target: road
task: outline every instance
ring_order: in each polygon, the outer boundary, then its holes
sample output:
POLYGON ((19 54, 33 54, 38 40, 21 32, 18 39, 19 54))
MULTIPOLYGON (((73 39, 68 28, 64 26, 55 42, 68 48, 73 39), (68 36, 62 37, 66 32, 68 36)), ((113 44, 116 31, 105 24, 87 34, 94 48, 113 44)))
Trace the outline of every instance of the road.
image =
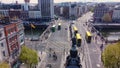
POLYGON ((66 23, 66 21, 60 20, 56 22, 56 31, 51 33, 50 37, 48 38, 46 42, 47 44, 46 50, 47 54, 47 59, 46 57, 47 61, 46 59, 46 65, 51 64, 52 66, 52 68, 59 68, 62 66, 60 65, 64 63, 62 63, 62 58, 64 58, 65 54, 64 56, 65 52, 68 52, 70 48, 70 41, 67 39, 69 39, 68 36, 69 31, 68 30, 68 23, 70 22, 66 23), (56 62, 55 60, 54 62, 53 57, 50 57, 49 54, 53 55, 52 54, 54 53, 52 52, 55 52, 57 56, 57 57, 58 58, 56 62), (57 27, 58 23, 61 23, 61 30, 57 30, 57 27), (51 51, 48 50, 51 48, 51 51))
MULTIPOLYGON (((61 68, 59 67, 64 68, 60 66, 66 62, 62 60, 64 59, 63 58, 67 57, 66 56, 65 54, 68 54, 71 47, 71 45, 69 33, 68 27, 69 27, 71 21, 59 20, 55 23, 56 25, 56 30, 55 32, 51 32, 49 38, 45 40, 41 41, 43 42, 39 41, 33 41, 31 44, 31 41, 27 40, 26 41, 27 45, 29 45, 29 47, 37 50, 38 51, 45 51, 47 55, 45 59, 44 57, 44 62, 45 64, 43 65, 47 66, 49 64, 53 65, 52 66, 52 68, 61 68), (54 62, 53 57, 50 57, 50 53, 51 55, 55 52, 57 56, 57 61, 55 61, 54 62), (58 23, 61 23, 61 30, 57 30, 57 27, 58 23), (51 52, 50 50, 51 47, 51 52), (67 31, 66 29, 67 27, 67 31)), ((87 44, 85 40, 85 31, 91 29, 87 27, 89 26, 82 25, 85 24, 85 22, 90 19, 91 15, 91 13, 88 13, 84 15, 83 16, 76 20, 75 19, 75 24, 77 27, 79 31, 77 31, 81 34, 82 38, 82 47, 81 45, 82 50, 78 51, 81 53, 80 56, 83 55, 82 58, 84 59, 81 61, 85 63, 85 65, 83 65, 83 68, 103 68, 102 65, 100 58, 101 54, 100 48, 100 44, 95 43, 95 42, 93 39, 91 44, 87 44)), ((45 67, 41 65, 39 68, 45 68, 45 67)), ((94 37, 94 34, 93 35, 94 37)))
MULTIPOLYGON (((101 52, 99 46, 100 48, 100 44, 96 44, 93 39, 91 44, 87 44, 85 40, 85 31, 91 29, 87 27, 89 26, 84 26, 82 25, 86 23, 84 22, 87 22, 91 17, 91 13, 87 13, 87 14, 80 18, 75 22, 75 24, 78 28, 79 32, 81 35, 83 39, 82 38, 83 43, 82 41, 82 46, 81 46, 83 50, 83 54, 85 55, 84 58, 86 65, 86 67, 84 68, 102 68, 101 57, 101 52)), ((94 37, 94 34, 93 35, 94 37)))

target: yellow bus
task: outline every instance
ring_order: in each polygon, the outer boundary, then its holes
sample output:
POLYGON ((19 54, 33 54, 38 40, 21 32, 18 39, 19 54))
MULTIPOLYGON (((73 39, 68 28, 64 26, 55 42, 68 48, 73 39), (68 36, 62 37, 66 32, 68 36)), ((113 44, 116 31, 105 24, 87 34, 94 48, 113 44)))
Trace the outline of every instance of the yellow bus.
POLYGON ((77 32, 78 34, 78 30, 76 26, 73 26, 74 34, 75 37, 76 35, 77 32))
POLYGON ((77 33, 76 36, 76 44, 79 48, 81 45, 81 41, 82 41, 81 37, 79 33, 77 33))
POLYGON ((91 43, 91 40, 92 36, 91 32, 87 31, 86 32, 86 36, 85 36, 87 43, 91 43))
POLYGON ((58 26, 58 30, 62 29, 61 28, 61 23, 59 23, 58 26))

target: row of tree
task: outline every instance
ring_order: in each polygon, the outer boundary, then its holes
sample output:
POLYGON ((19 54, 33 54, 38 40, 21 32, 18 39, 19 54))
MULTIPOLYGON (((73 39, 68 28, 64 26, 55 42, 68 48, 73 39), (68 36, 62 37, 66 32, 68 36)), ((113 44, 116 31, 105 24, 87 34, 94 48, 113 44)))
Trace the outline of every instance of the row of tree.
POLYGON ((105 49, 102 54, 102 60, 105 67, 106 68, 120 68, 120 42, 116 42, 118 43, 108 45, 105 49))

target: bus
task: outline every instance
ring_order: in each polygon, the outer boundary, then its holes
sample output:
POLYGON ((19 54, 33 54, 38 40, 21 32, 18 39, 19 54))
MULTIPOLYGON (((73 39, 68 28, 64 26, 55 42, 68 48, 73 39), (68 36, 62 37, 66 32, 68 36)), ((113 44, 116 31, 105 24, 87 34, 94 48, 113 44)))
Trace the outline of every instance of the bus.
POLYGON ((78 34, 78 30, 76 26, 73 26, 74 34, 75 37, 76 35, 77 32, 78 34))
POLYGON ((58 30, 62 29, 61 28, 61 23, 59 23, 58 26, 58 30))
POLYGON ((92 36, 91 32, 87 31, 86 32, 86 36, 85 36, 87 43, 91 43, 91 40, 92 36))
POLYGON ((82 41, 81 37, 79 33, 77 33, 76 36, 76 44, 79 48, 81 45, 81 41, 82 41))
POLYGON ((56 28, 56 25, 53 25, 51 29, 53 33, 54 31, 55 33, 56 28))

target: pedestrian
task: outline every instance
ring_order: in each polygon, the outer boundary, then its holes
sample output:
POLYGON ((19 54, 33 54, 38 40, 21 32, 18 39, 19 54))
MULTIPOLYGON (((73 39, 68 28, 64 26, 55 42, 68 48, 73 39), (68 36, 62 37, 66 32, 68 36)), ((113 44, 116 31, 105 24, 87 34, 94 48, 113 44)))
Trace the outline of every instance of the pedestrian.
POLYGON ((41 54, 42 56, 42 52, 41 50, 41 54))
POLYGON ((49 57, 51 57, 51 53, 50 52, 49 57))
POLYGON ((103 42, 100 47, 101 52, 103 49, 103 42))
POLYGON ((39 61, 41 61, 40 57, 39 56, 39 61))

